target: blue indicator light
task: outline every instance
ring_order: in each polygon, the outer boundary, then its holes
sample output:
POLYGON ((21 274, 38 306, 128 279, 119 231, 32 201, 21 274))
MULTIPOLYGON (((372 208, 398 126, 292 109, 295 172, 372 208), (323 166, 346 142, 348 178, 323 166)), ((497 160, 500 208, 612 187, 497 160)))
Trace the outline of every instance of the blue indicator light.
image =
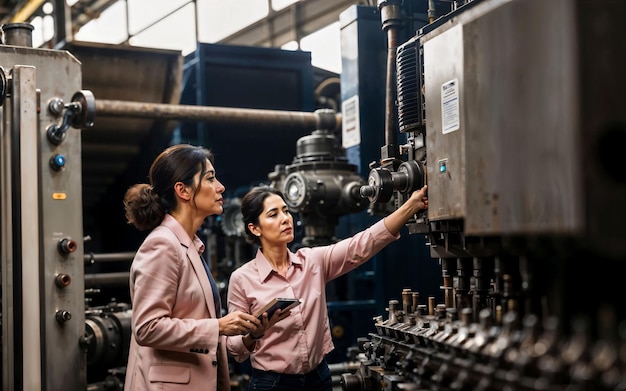
POLYGON ((52 157, 49 162, 52 169, 56 171, 60 171, 66 164, 66 159, 63 155, 57 154, 52 157))
POLYGON ((56 155, 55 158, 55 163, 58 167, 62 167, 64 166, 66 161, 64 156, 62 155, 56 155))

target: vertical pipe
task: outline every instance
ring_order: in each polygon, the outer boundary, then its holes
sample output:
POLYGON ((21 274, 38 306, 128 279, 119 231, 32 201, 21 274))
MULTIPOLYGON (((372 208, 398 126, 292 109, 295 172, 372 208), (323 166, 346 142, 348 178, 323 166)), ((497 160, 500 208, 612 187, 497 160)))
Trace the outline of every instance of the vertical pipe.
POLYGON ((412 303, 413 307, 412 312, 417 312, 420 304, 419 299, 420 295, 419 292, 412 292, 412 303))
POLYGON ((383 30, 387 33, 387 44, 388 48, 386 82, 385 128, 385 146, 381 157, 383 160, 396 158, 399 154, 397 146, 397 138, 396 95, 396 55, 399 38, 399 30, 401 26, 401 8, 399 0, 388 0, 384 1, 379 1, 378 5, 380 10, 383 30))
POLYGON ((453 277, 452 275, 455 269, 452 259, 446 258, 440 258, 440 262, 443 282, 442 288, 444 292, 444 302, 447 308, 451 308, 455 306, 453 281, 453 277))
POLYGON ((435 2, 434 0, 428 0, 428 13, 429 23, 433 23, 436 17, 436 13, 435 2))
POLYGON ((395 103, 396 99, 396 53, 398 42, 399 29, 395 26, 387 29, 388 47, 386 86, 385 134, 385 144, 393 146, 397 145, 396 124, 396 107, 395 103))
POLYGON ((411 289, 409 288, 404 288, 402 291, 402 295, 403 309, 404 313, 408 315, 408 314, 412 313, 412 306, 413 308, 412 302, 412 298, 411 289))
POLYGON ((10 23, 2 26, 2 30, 4 35, 4 45, 27 47, 32 48, 32 32, 35 27, 28 23, 10 23))

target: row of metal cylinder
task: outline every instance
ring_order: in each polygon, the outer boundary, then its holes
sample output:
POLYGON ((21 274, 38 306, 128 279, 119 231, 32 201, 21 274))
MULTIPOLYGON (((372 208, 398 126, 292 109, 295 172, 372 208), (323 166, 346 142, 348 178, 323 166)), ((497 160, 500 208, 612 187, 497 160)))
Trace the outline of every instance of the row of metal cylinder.
MULTIPOLYGON (((380 316, 374 320, 377 333, 359 342, 366 358, 361 365, 383 368, 385 380, 380 382, 361 379, 360 384, 375 384, 374 389, 452 390, 626 390, 626 323, 618 324, 610 309, 600 312, 604 315, 593 324, 589 318, 581 316, 570 320, 565 328, 562 320, 552 316, 541 318, 533 314, 520 315, 517 311, 511 310, 504 312, 499 322, 491 308, 481 309, 475 321, 472 308, 447 308, 442 304, 434 305, 434 298, 429 297, 427 305, 419 304, 419 294, 406 289, 403 293, 403 309, 397 300, 390 300, 387 320, 380 316)), ((368 377, 374 372, 362 369, 358 375, 368 377)))

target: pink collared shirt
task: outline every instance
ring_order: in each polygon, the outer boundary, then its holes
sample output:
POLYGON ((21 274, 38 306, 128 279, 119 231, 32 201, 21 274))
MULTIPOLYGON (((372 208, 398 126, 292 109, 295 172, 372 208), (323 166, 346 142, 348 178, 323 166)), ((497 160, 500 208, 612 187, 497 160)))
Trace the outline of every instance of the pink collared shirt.
POLYGON ((301 304, 292 309, 289 317, 279 322, 266 331, 264 337, 256 342, 255 350, 251 353, 244 345, 241 336, 227 337, 227 348, 237 362, 242 362, 250 356, 252 368, 291 374, 303 374, 315 369, 334 347, 331 336, 326 303, 325 290, 326 283, 354 269, 367 261, 392 241, 397 240, 401 235, 391 235, 381 220, 369 228, 335 244, 311 248, 302 248, 295 253, 289 252, 290 265, 284 277, 275 271, 259 249, 255 258, 233 271, 230 278, 227 300, 229 313, 237 310, 253 314, 275 297, 300 298, 301 304))

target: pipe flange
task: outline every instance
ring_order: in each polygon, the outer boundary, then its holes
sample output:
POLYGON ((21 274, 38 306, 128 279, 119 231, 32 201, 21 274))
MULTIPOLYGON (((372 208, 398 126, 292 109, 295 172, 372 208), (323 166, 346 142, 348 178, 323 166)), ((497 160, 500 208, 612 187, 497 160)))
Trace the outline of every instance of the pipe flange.
POLYGON ((82 90, 75 93, 70 101, 77 103, 80 107, 79 111, 72 117, 72 126, 78 129, 81 129, 93 126, 95 116, 96 106, 94 94, 88 90, 82 90))
POLYGON ((423 166, 421 162, 414 160, 404 162, 398 167, 397 174, 402 175, 405 179, 401 188, 393 189, 402 193, 410 195, 414 191, 421 189, 424 185, 425 181, 425 171, 423 166))
POLYGON ((334 110, 330 109, 319 109, 314 112, 317 117, 317 129, 322 130, 328 130, 332 131, 338 128, 337 114, 334 110))
POLYGON ((393 194, 393 181, 391 172, 384 168, 376 168, 371 170, 368 176, 368 184, 360 188, 361 197, 368 198, 371 203, 381 203, 388 202, 391 198, 393 194))
POLYGON ((299 172, 295 172, 288 175, 285 179, 282 191, 285 197, 285 200, 290 209, 298 213, 308 204, 309 196, 307 186, 307 180, 303 174, 299 172))

